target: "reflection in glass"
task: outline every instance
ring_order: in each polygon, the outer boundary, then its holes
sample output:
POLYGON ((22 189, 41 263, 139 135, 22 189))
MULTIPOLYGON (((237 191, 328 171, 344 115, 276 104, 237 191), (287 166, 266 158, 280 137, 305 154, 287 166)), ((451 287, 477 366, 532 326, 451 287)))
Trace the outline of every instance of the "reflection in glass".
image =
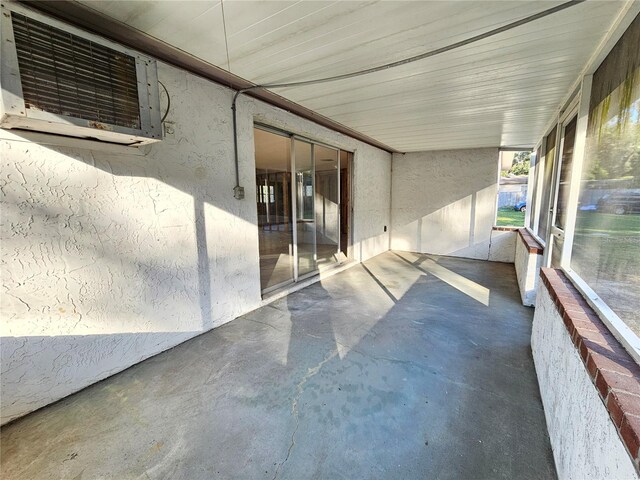
POLYGON ((547 240, 548 225, 549 221, 550 205, 552 186, 553 169, 555 161, 556 128, 555 126, 546 138, 546 145, 544 161, 543 182, 541 201, 540 219, 539 221, 538 234, 541 239, 547 240))
POLYGON ((350 241, 350 208, 351 186, 350 181, 351 177, 353 153, 340 150, 340 173, 339 177, 340 181, 340 250, 342 253, 341 259, 345 259, 348 255, 348 248, 350 241))
POLYGON ((316 145, 315 150, 315 213, 317 257, 318 265, 321 266, 337 262, 338 258, 336 255, 338 251, 340 238, 339 231, 339 208, 338 185, 338 150, 316 145))
POLYGON ((564 231, 566 220, 566 204, 568 199, 570 176, 572 165, 577 119, 575 118, 565 126, 561 159, 560 172, 556 219, 556 226, 564 231))
POLYGON ((316 243, 314 207, 314 173, 313 145, 296 139, 294 140, 296 183, 296 203, 297 217, 296 221, 297 237, 298 275, 302 276, 317 269, 316 254, 316 243))
POLYGON ((352 154, 295 137, 274 133, 258 127, 255 131, 256 163, 256 196, 259 231, 261 286, 264 293, 313 274, 324 267, 331 266, 346 260, 349 246, 349 232, 350 178, 352 154))
POLYGON ((586 147, 572 256, 571 266, 634 332, 640 336, 640 67, 615 83, 599 79, 607 76, 607 71, 594 73, 594 86, 591 101, 586 147), (612 84, 614 85, 610 92, 602 90, 612 84))
POLYGON ((289 282, 293 280, 293 247, 292 228, 290 138, 258 129, 254 129, 254 133, 256 157, 256 184, 259 242, 261 288, 265 290, 289 282))
MULTIPOLYGON (((566 218, 566 206, 568 198, 571 177, 577 118, 574 118, 565 126, 564 131, 561 156, 560 165, 560 172, 556 208, 555 226, 561 230, 565 230, 566 218)), ((551 265, 559 268, 561 260, 564 240, 562 236, 553 235, 553 241, 551 265)))

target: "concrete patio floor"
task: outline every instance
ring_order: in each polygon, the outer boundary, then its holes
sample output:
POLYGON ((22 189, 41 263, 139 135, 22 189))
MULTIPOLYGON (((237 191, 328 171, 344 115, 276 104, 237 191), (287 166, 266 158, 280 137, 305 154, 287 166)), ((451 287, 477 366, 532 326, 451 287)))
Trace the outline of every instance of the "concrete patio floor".
POLYGON ((539 479, 555 478, 555 471, 529 345, 533 310, 521 306, 513 265, 397 252, 388 252, 248 314, 13 423, 1 430, 1 477, 8 479, 201 479, 228 478, 251 479, 327 479, 500 478, 539 479))

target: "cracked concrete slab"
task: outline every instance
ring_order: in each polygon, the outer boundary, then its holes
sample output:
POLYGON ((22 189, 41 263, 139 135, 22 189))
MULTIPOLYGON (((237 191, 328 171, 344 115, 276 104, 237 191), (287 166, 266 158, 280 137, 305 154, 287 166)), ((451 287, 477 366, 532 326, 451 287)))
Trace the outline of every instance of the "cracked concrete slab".
POLYGON ((160 479, 262 478, 267 479, 338 478, 487 478, 552 479, 556 476, 529 345, 532 310, 521 306, 513 265, 390 251, 239 318, 11 424, 1 429, 1 477, 17 479, 63 478, 160 479), (430 273, 436 263, 438 276, 430 273))

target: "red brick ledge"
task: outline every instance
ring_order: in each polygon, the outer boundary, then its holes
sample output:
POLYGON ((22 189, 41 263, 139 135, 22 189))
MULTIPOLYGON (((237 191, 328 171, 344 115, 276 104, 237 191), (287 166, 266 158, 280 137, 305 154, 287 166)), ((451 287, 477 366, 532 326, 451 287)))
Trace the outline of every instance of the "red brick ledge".
POLYGON ((640 367, 614 337, 579 292, 562 271, 550 268, 541 268, 541 278, 552 298, 600 396, 618 432, 632 459, 636 469, 640 474, 640 367))
POLYGON ((526 228, 519 228, 518 231, 520 237, 530 253, 538 254, 542 255, 544 252, 544 248, 533 236, 526 228))

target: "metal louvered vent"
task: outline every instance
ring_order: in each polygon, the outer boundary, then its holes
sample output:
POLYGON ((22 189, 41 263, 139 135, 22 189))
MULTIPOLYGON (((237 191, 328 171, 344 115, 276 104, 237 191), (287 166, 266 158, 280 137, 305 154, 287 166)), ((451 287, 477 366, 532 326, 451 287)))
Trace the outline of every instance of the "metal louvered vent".
POLYGON ((63 137, 71 137, 130 146, 139 146, 162 140, 162 123, 156 61, 131 49, 33 10, 17 2, 0 1, 0 128, 14 130, 15 135, 28 136, 57 144, 70 144, 63 137), (41 138, 23 131, 57 135, 56 138, 41 138))
POLYGON ((136 129, 140 129, 140 113, 135 58, 120 52, 16 13, 12 11, 12 23, 25 107, 92 121, 136 129))

